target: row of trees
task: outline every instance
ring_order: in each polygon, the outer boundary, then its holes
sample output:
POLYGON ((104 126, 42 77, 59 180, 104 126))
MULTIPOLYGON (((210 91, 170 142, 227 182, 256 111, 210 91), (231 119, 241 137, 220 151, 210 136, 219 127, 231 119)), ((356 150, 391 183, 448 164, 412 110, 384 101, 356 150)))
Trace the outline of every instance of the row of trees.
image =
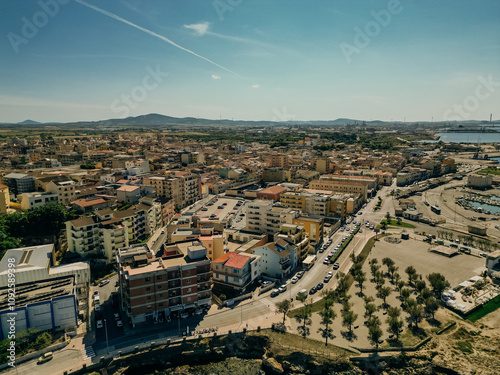
MULTIPOLYGON (((477 247, 482 250, 489 251, 493 251, 500 248, 500 244, 492 242, 486 239, 474 237, 469 235, 458 234, 456 237, 460 242, 467 246, 477 247)), ((452 241, 455 239, 455 233, 448 231, 438 230, 437 233, 438 238, 447 240, 452 241)))

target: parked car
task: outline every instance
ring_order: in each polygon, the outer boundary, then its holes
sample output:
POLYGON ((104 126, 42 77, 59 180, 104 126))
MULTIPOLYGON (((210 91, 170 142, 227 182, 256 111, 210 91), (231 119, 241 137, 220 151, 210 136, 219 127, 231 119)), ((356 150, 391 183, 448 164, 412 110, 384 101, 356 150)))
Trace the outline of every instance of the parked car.
POLYGON ((96 323, 96 327, 99 329, 104 327, 103 321, 102 320, 98 320, 96 323))
POLYGON ((328 257, 324 259, 323 262, 324 265, 328 265, 329 263, 329 258, 328 257))
POLYGON ((335 264, 334 262, 333 269, 335 270, 339 269, 340 265, 337 261, 335 264))
POLYGON ((278 289, 279 293, 282 293, 286 291, 287 290, 287 286, 288 285, 285 284, 281 285, 278 289))
POLYGON ((114 317, 115 321, 117 321, 121 319, 119 313, 114 313, 114 317))
POLYGON ((275 297, 279 295, 280 293, 278 289, 274 289, 271 293, 270 295, 271 297, 275 297))
POLYGON ((48 352, 39 357, 37 364, 41 364, 51 360, 53 357, 53 352, 48 352))
MULTIPOLYGON (((123 327, 123 322, 121 320, 117 320, 119 321, 116 321, 116 326, 119 328, 123 327)), ((162 320, 163 322, 163 319, 162 320)))
POLYGON ((310 295, 315 294, 317 290, 315 286, 313 286, 309 291, 309 293, 310 295))
POLYGON ((110 280, 108 279, 104 279, 106 280, 102 280, 100 284, 101 287, 106 285, 109 284, 110 280))
POLYGON ((300 296, 306 296, 307 294, 307 289, 303 289, 299 291, 297 295, 298 298, 300 298, 300 296))
POLYGON ((300 279, 296 276, 294 276, 291 280, 292 284, 294 284, 298 282, 299 280, 300 279))
POLYGON ((324 284, 320 282, 321 283, 318 283, 317 287, 316 285, 316 290, 320 290, 323 289, 324 285, 324 284))
POLYGON ((304 276, 304 271, 299 271, 296 275, 299 279, 302 278, 303 274, 304 276))
POLYGON ((95 310, 96 312, 100 312, 102 309, 101 305, 97 303, 95 305, 95 310))

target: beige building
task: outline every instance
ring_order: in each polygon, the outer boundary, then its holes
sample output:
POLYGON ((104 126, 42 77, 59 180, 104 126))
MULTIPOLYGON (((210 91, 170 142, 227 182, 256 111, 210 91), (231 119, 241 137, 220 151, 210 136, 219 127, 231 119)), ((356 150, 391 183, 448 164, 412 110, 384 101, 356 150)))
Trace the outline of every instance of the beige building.
POLYGON ((0 213, 6 213, 8 208, 10 207, 10 202, 9 189, 7 185, 1 184, 0 185, 0 213))
POLYGON ((294 217, 298 215, 299 211, 286 207, 274 207, 272 201, 264 200, 256 200, 247 204, 246 229, 253 232, 270 234, 274 234, 278 232, 282 224, 287 223, 291 224, 294 217))
POLYGON ((345 193, 352 194, 356 196, 360 195, 363 202, 367 201, 368 189, 368 185, 366 182, 356 181, 349 181, 327 180, 314 180, 310 182, 309 187, 316 190, 327 190, 338 193, 345 193))

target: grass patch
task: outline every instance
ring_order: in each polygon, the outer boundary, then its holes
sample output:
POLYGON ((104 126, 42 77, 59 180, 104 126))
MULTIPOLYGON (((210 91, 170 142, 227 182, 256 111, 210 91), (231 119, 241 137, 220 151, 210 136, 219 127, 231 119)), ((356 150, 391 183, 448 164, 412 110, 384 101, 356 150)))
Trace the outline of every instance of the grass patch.
POLYGON ((297 334, 276 332, 267 329, 260 332, 252 331, 247 333, 247 335, 265 336, 269 338, 271 343, 270 345, 276 350, 278 350, 284 346, 300 349, 302 352, 313 351, 327 351, 332 354, 337 354, 340 356, 348 356, 351 352, 331 344, 325 347, 324 341, 321 341, 303 337, 297 334))
MULTIPOLYGON (((388 225, 396 227, 413 228, 415 228, 415 225, 405 222, 401 221, 399 224, 397 220, 392 220, 391 218, 390 222, 386 222, 388 221, 385 219, 381 221, 381 224, 385 222, 388 225)), ((377 228, 380 229, 381 227, 381 225, 377 225, 377 228)))
POLYGON ((483 317, 488 314, 500 308, 500 295, 499 295, 482 306, 477 310, 471 314, 469 315, 467 319, 472 322, 475 322, 483 317))
POLYGON ((500 175, 500 169, 499 169, 496 167, 488 167, 486 168, 481 170, 476 173, 482 174, 485 174, 500 175))
POLYGON ((473 353, 473 348, 471 343, 466 341, 458 341, 457 344, 457 348, 461 350, 464 353, 473 353))
POLYGON ((414 346, 424 339, 427 335, 421 331, 418 335, 414 333, 411 329, 406 329, 400 336, 400 343, 401 341, 403 347, 410 347, 414 346))

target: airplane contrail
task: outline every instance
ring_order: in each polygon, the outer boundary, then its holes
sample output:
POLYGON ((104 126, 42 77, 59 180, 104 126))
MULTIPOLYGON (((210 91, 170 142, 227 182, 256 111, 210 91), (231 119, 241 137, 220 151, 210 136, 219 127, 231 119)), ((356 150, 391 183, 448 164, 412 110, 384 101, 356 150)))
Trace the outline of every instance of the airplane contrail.
POLYGON ((116 15, 100 8, 96 6, 89 4, 82 0, 74 0, 77 2, 102 14, 133 27, 162 40, 182 50, 191 54, 212 64, 226 71, 235 75, 241 76, 231 70, 220 65, 211 60, 200 55, 186 48, 181 46, 167 38, 152 31, 135 24, 116 15))

